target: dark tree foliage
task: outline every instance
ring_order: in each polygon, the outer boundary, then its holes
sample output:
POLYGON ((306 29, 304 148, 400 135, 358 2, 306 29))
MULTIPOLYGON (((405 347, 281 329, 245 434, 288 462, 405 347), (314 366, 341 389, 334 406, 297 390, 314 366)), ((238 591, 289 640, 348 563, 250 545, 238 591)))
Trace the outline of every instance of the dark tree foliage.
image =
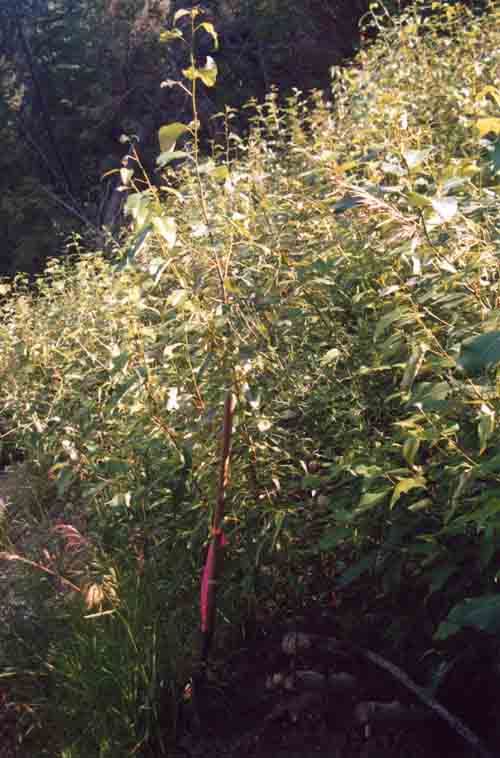
MULTIPOLYGON (((170 23, 176 9, 194 4, 191 0, 4 0, 0 5, 0 168, 0 225, 4 236, 0 275, 13 275, 16 271, 39 272, 48 255, 61 254, 72 231, 84 236, 94 248, 105 239, 100 233, 103 223, 112 230, 119 220, 122 196, 116 192, 117 178, 104 174, 118 167, 125 154, 118 137, 124 133, 139 137, 141 155, 148 168, 154 170, 158 128, 165 123, 189 119, 189 104, 176 89, 159 88, 163 79, 178 79, 187 59, 180 45, 160 45, 158 33, 170 23)), ((199 114, 206 139, 215 137, 213 116, 224 104, 241 105, 250 97, 262 98, 273 84, 285 93, 295 87, 302 90, 329 88, 330 67, 350 61, 360 44, 360 21, 369 9, 368 0, 208 0, 203 5, 218 29, 221 46, 216 55, 220 73, 216 93, 200 90, 199 114)), ((201 59, 214 52, 211 36, 199 36, 197 55, 201 59)), ((405 0, 389 0, 384 5, 392 12, 399 12, 405 0)), ((481 10, 483 0, 471 0, 471 5, 481 10)))
POLYGON ((0 266, 0 274, 9 275, 18 270, 37 272, 48 254, 58 254, 72 230, 93 232, 95 243, 106 186, 101 180, 102 174, 120 160, 118 136, 124 131, 139 131, 143 119, 153 108, 154 95, 161 77, 161 59, 156 30, 142 23, 143 4, 137 0, 120 3, 118 9, 104 0, 12 0, 0 8, 0 87, 2 91, 0 133, 3 147, 2 158, 0 220, 7 242, 0 266))

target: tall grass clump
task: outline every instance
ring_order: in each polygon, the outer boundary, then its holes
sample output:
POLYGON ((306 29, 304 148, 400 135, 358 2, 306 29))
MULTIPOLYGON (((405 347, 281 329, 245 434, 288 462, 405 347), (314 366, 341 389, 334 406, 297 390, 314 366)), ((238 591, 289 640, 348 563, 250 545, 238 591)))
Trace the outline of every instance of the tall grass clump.
MULTIPOLYGON (((500 357, 498 282, 499 93, 497 79, 500 34, 494 9, 479 20, 455 4, 426 17, 413 10, 391 22, 352 67, 333 71, 333 100, 297 92, 282 105, 273 90, 263 103, 249 102, 252 130, 245 141, 231 131, 232 109, 219 114, 226 137, 207 159, 199 150, 196 110, 192 124, 167 124, 160 131, 159 182, 144 177, 137 152, 134 169, 121 170, 131 235, 114 261, 98 253, 53 262, 35 283, 4 284, 0 331, 0 397, 4 423, 43 491, 42 509, 14 501, 9 512, 38 538, 24 541, 24 561, 33 598, 45 587, 37 612, 49 634, 32 648, 46 688, 32 706, 43 723, 53 723, 58 756, 127 755, 148 747, 166 752, 176 726, 176 705, 193 656, 199 572, 214 502, 222 408, 228 388, 236 394, 232 474, 225 525, 228 546, 219 602, 220 622, 230 627, 305 603, 355 597, 337 616, 349 635, 365 610, 382 609, 394 620, 386 632, 400 646, 419 628, 417 646, 446 650, 447 639, 466 626, 491 633, 500 627, 500 610, 496 588, 498 566, 499 408, 497 367, 500 357), (90 721, 95 728, 84 736, 80 724, 90 721)), ((182 85, 196 106, 196 86, 215 84, 216 64, 211 59, 200 69, 193 58, 182 85)), ((198 24, 215 36, 214 28, 192 10, 185 13, 194 35, 198 24)), ((184 33, 175 27, 166 41, 181 44, 184 33)))

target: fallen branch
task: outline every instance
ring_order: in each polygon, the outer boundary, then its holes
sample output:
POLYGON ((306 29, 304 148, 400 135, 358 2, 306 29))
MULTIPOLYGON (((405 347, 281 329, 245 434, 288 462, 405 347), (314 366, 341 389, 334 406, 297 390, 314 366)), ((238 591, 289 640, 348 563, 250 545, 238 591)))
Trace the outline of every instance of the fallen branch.
POLYGON ((282 641, 282 651, 289 655, 294 655, 301 651, 315 648, 334 655, 344 655, 349 652, 363 658, 379 668, 387 672, 441 719, 471 747, 475 750, 480 758, 494 758, 493 754, 483 745, 479 737, 457 717, 452 714, 423 688, 418 685, 400 668, 376 653, 353 643, 319 635, 302 633, 288 633, 282 641))

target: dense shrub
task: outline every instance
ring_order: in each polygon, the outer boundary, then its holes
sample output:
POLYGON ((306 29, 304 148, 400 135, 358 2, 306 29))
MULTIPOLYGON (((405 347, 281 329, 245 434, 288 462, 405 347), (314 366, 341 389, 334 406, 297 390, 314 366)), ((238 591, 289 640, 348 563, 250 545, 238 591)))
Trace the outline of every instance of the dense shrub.
MULTIPOLYGON (((56 705, 77 726, 111 689, 115 703, 104 732, 87 739, 70 730, 59 737, 71 755, 123 753, 150 739, 163 746, 156 709, 163 681, 171 682, 171 731, 175 720, 175 700, 193 652, 189 630, 180 648, 175 628, 194 630, 198 575, 215 497, 220 421, 225 393, 230 387, 237 396, 232 472, 225 528, 228 537, 227 560, 220 596, 221 624, 228 625, 308 601, 324 602, 334 589, 340 599, 339 621, 350 634, 362 610, 389 611, 393 622, 386 633, 402 645, 420 620, 417 647, 435 646, 466 625, 493 632, 500 626, 496 587, 498 568, 498 312, 498 146, 500 94, 495 84, 500 39, 491 16, 476 20, 460 5, 425 20, 410 12, 390 27, 350 69, 333 71, 333 105, 317 92, 307 99, 298 92, 281 108, 273 91, 262 105, 250 103, 253 128, 247 141, 231 133, 232 110, 225 110, 227 144, 208 161, 187 145, 192 160, 174 176, 168 162, 172 131, 161 132, 164 181, 159 191, 125 172, 133 234, 115 262, 90 254, 72 263, 53 262, 31 290, 19 279, 6 294, 0 328, 0 398, 15 444, 24 450, 45 491, 47 550, 30 558, 78 587, 74 592, 59 586, 41 611, 65 621, 41 657, 50 682, 57 682, 65 698, 56 705), (77 530, 81 561, 67 563, 70 526, 77 530), (55 544, 50 518, 66 525, 55 544), (110 677, 101 689, 99 671, 110 677), (129 718, 140 709, 145 721, 129 718)), ((16 513, 34 529, 40 513, 18 506, 16 513)), ((53 706, 48 697, 41 710, 50 719, 53 706)))

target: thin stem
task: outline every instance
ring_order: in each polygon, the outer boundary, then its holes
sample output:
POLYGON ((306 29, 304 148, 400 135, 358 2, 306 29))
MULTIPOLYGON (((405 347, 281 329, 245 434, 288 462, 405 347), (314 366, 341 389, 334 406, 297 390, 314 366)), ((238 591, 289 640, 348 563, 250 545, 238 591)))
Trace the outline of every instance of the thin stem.
POLYGON ((0 560, 15 561, 23 563, 37 569, 54 577, 66 585, 74 591, 80 593, 82 592, 81 588, 51 569, 39 563, 26 558, 17 554, 4 553, 0 553, 0 560))

